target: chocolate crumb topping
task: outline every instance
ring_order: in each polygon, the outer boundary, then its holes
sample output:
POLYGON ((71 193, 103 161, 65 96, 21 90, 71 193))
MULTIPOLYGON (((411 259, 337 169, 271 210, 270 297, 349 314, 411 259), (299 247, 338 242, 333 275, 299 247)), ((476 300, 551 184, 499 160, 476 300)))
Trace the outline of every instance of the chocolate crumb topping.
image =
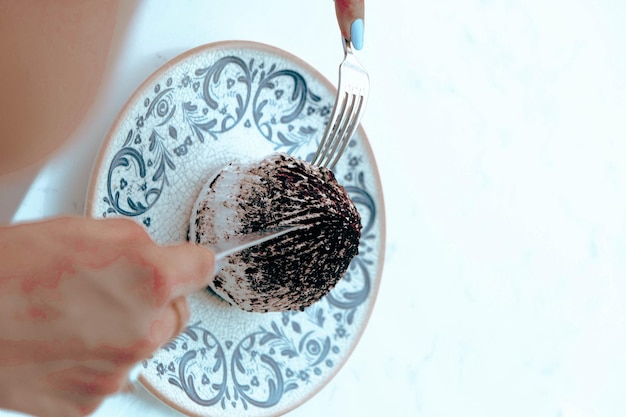
POLYGON ((332 172, 283 153, 276 153, 260 162, 229 165, 210 181, 197 200, 192 216, 190 237, 197 243, 209 247, 232 236, 279 226, 299 225, 304 226, 282 236, 229 257, 226 264, 216 275, 210 286, 213 291, 230 303, 248 311, 264 312, 273 311, 302 310, 327 295, 345 273, 352 259, 357 255, 361 229, 361 221, 358 211, 345 190, 337 181, 332 172))

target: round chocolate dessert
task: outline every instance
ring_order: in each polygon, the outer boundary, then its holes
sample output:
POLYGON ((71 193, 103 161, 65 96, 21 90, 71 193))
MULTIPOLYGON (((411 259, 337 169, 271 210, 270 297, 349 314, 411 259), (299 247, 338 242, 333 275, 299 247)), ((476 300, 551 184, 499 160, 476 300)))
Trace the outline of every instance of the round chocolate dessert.
POLYGON ((232 163, 217 174, 200 193, 192 212, 190 228, 190 240, 210 248, 237 235, 280 227, 298 225, 297 229, 269 241, 239 252, 228 257, 208 286, 225 301, 244 310, 258 312, 302 310, 327 295, 345 273, 353 257, 357 254, 361 230, 360 215, 345 189, 339 184, 331 171, 282 153, 276 153, 258 162, 232 163))

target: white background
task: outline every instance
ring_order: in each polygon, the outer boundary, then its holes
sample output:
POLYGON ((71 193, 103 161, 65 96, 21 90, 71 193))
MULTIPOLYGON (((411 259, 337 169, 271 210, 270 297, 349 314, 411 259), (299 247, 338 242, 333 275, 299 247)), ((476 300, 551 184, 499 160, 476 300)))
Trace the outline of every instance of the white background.
MULTIPOLYGON (((314 398, 288 415, 292 417, 373 415, 381 416, 468 417, 609 417, 626 415, 626 118, 626 4, 620 0, 484 0, 394 1, 370 0, 366 2, 365 47, 358 55, 371 74, 371 95, 363 123, 379 164, 387 210, 387 244, 386 263, 378 300, 369 325, 355 351, 340 373, 314 398)), ((119 32, 106 81, 94 106, 73 138, 36 177, 25 196, 17 185, 2 195, 4 206, 13 199, 18 221, 58 214, 82 213, 89 172, 101 140, 126 99, 147 76, 174 56, 197 45, 227 39, 244 39, 272 44, 304 59, 335 83, 342 52, 332 1, 246 0, 194 0, 125 2, 129 29, 119 32)), ((178 416, 145 394, 109 399, 95 416, 178 416)), ((0 218, 11 218, 13 210, 5 209, 0 218)))

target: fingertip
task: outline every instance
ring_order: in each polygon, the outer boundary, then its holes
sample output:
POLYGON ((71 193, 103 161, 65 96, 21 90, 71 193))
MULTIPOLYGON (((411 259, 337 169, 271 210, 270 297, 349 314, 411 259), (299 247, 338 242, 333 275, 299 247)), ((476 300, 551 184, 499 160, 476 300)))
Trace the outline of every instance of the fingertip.
POLYGON ((195 259, 198 274, 203 275, 212 274, 214 266, 215 260, 215 255, 213 251, 203 246, 189 243, 186 245, 191 254, 195 259))
POLYGON ((173 299, 159 314, 150 327, 150 340, 154 351, 173 339, 185 329, 190 318, 190 310, 185 296, 180 296, 173 299))
POLYGON ((364 24, 363 19, 358 19, 353 21, 350 28, 350 40, 353 46, 356 50, 360 50, 363 48, 364 32, 364 24))
POLYGON ((343 37, 351 42, 355 49, 361 49, 363 46, 364 20, 364 0, 335 0, 335 6, 336 14, 340 30, 343 37))
POLYGON ((206 286, 208 281, 214 274, 215 257, 213 251, 198 245, 188 243, 178 246, 177 262, 181 265, 181 269, 174 285, 174 291, 171 298, 182 296, 198 290, 206 286))
POLYGON ((177 321, 176 325, 174 329, 174 333, 171 337, 171 339, 175 337, 183 331, 187 325, 190 318, 190 312, 187 300, 183 295, 173 300, 172 305, 177 321))
POLYGON ((190 244, 191 247, 193 247, 197 254, 197 261, 198 259, 197 269, 198 285, 202 287, 206 286, 207 280, 211 278, 215 273, 215 253, 211 250, 199 245, 190 244))

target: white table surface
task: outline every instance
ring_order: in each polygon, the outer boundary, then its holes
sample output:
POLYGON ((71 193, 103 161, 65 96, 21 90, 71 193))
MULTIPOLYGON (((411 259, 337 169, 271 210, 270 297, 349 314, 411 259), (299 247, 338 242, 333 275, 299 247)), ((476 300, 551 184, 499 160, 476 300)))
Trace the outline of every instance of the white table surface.
MULTIPOLYGON (((358 55, 371 74, 372 92, 363 123, 379 163, 387 210, 387 244, 386 263, 378 300, 368 328, 347 364, 318 395, 291 413, 289 417, 375 415, 379 416, 472 417, 606 417, 626 415, 626 63, 626 3, 620 0, 489 0, 395 1, 368 0, 364 50, 358 55)), ((126 6, 131 29, 118 35, 118 48, 99 96, 71 141, 39 172, 3 186, 1 219, 30 220, 56 214, 82 214, 89 173, 100 142, 126 99, 147 76, 175 55, 200 44, 227 39, 247 39, 271 44, 304 58, 335 83, 341 49, 331 1, 294 2, 289 0, 145 1, 126 6)), ((142 391, 108 399, 95 416, 179 416, 142 391)))

